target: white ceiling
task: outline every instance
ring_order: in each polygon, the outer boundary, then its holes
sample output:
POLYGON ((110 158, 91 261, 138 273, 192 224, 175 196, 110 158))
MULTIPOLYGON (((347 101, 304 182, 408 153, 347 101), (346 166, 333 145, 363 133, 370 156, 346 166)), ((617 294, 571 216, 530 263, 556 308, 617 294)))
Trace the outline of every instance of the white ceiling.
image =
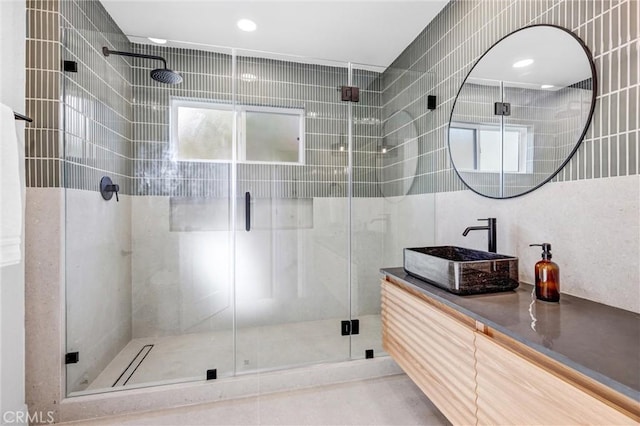
POLYGON ((185 42, 213 46, 223 46, 328 60, 345 61, 361 64, 387 67, 442 9, 448 1, 444 0, 363 0, 347 1, 325 0, 291 0, 287 1, 259 0, 248 1, 238 0, 183 1, 179 0, 101 0, 107 10, 123 31, 134 42, 146 42, 146 37, 162 38, 172 41, 167 45, 184 46, 185 42), (250 33, 240 31, 235 25, 240 18, 249 18, 257 23, 257 31, 250 33))
MULTIPOLYGON (((591 77, 591 70, 588 58, 580 44, 574 37, 565 31, 554 27, 546 26, 538 26, 519 31, 509 36, 490 49, 474 68, 469 77, 475 80, 490 80, 495 85, 501 82, 509 82, 511 86, 526 87, 539 89, 542 84, 551 84, 557 90, 587 79, 591 77), (513 68, 515 62, 529 58, 534 61, 531 65, 521 68, 513 68)), ((492 85, 489 81, 482 83, 492 85)))

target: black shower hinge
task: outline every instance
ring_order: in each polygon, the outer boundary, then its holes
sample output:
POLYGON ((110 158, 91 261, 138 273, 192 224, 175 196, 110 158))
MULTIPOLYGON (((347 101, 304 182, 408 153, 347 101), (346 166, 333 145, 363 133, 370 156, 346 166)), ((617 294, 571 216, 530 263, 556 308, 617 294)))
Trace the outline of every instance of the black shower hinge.
POLYGON ((66 72, 72 72, 77 73, 78 71, 78 65, 76 61, 64 60, 63 63, 63 70, 66 72))
POLYGON ((359 322, 358 318, 353 320, 346 320, 341 322, 341 335, 345 336, 348 335, 355 335, 359 334, 359 322))
POLYGON ((366 349, 365 352, 365 359, 370 359, 374 358, 374 350, 372 349, 366 349))
POLYGON ((79 362, 79 352, 71 352, 65 354, 65 364, 74 364, 79 362))
POLYGON ((206 380, 213 380, 217 379, 217 369, 210 369, 206 371, 206 380))
POLYGON ((437 99, 435 95, 428 95, 427 98, 427 106, 428 110, 434 110, 436 109, 437 99))
POLYGON ((510 110, 511 112, 510 103, 502 102, 495 102, 494 107, 494 111, 495 115, 498 115, 507 116, 511 115, 510 110))
POLYGON ((350 86, 342 86, 338 89, 341 91, 341 100, 344 101, 355 102, 359 102, 359 89, 358 87, 350 86))

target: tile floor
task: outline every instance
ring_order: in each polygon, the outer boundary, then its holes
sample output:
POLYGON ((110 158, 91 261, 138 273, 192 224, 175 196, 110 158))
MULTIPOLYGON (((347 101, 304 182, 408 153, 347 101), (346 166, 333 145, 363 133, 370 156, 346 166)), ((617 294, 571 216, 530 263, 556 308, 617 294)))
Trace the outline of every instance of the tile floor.
POLYGON ((109 417, 88 421, 69 423, 76 425, 276 425, 449 425, 446 419, 413 383, 406 375, 395 375, 382 378, 351 382, 259 396, 129 415, 109 417))
MULTIPOLYGON (((239 329, 237 335, 237 373, 249 373, 296 366, 348 360, 351 346, 352 358, 364 358, 365 349, 374 349, 376 357, 382 354, 380 315, 360 316, 360 334, 349 337, 340 335, 340 323, 338 319, 311 321, 239 329)), ((179 382, 204 380, 207 370, 215 368, 219 379, 232 375, 234 365, 233 350, 233 336, 231 331, 224 330, 210 333, 198 333, 164 337, 155 337, 133 339, 85 390, 89 392, 109 391, 144 345, 154 345, 127 382, 126 388, 179 382)), ((117 384, 120 390, 125 379, 121 379, 117 384)), ((73 392, 78 395, 86 392, 73 392)))

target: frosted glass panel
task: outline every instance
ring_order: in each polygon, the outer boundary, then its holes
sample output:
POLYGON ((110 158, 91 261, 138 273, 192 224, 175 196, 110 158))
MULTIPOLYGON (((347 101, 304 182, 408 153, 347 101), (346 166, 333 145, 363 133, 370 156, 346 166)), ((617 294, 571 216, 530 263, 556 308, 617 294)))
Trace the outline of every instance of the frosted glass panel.
POLYGON ((456 168, 460 171, 472 171, 499 172, 503 170, 507 172, 517 172, 524 171, 526 159, 526 152, 527 132, 525 128, 507 129, 502 133, 499 127, 449 127, 450 140, 449 146, 452 157, 456 159, 456 168))
POLYGON ((521 132, 505 130, 504 135, 504 151, 503 168, 505 172, 514 172, 523 171, 525 170, 520 170, 521 156, 519 148, 521 144, 520 138, 521 132))
POLYGON ((476 144, 475 129, 458 128, 452 128, 450 130, 450 148, 452 157, 456 159, 456 165, 459 170, 472 170, 476 169, 476 144))
POLYGON ((300 130, 301 115, 264 112, 246 111, 246 161, 282 162, 301 162, 300 155, 302 147, 302 136, 300 130))
POLYGON ((499 172, 501 168, 501 149, 502 142, 501 138, 502 134, 499 128, 494 130, 480 130, 479 170, 499 172))
POLYGON ((213 109, 182 107, 177 107, 177 158, 185 160, 232 160, 233 111, 213 109))

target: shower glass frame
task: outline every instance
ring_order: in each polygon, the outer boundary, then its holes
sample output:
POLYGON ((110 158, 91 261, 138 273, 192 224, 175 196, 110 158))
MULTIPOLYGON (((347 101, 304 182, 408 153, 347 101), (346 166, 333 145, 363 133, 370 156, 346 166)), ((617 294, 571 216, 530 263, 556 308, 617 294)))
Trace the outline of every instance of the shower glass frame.
MULTIPOLYGON (((123 174, 112 175, 108 149, 86 129, 81 136, 71 130, 80 122, 89 123, 93 118, 81 106, 97 101, 81 91, 79 76, 64 74, 63 81, 65 209, 65 348, 68 353, 80 352, 78 363, 67 364, 65 371, 67 396, 73 396, 174 383, 205 380, 211 369, 217 378, 365 357, 364 349, 374 349, 377 357, 383 353, 379 334, 371 341, 363 341, 368 326, 361 328, 361 336, 340 335, 340 322, 356 319, 356 312, 371 312, 354 307, 355 291, 379 293, 378 267, 367 274, 375 279, 357 284, 360 266, 354 260, 354 216, 370 207, 354 203, 354 188, 353 173, 356 103, 339 103, 339 86, 357 84, 357 72, 351 63, 324 61, 322 66, 281 54, 265 58, 261 52, 216 48, 216 52, 198 51, 204 55, 227 55, 230 60, 218 68, 230 71, 207 83, 218 88, 230 84, 232 89, 222 97, 233 107, 233 159, 229 162, 213 162, 212 169, 166 158, 167 151, 156 159, 146 158, 153 144, 139 135, 145 132, 134 127, 149 125, 148 133, 153 134, 152 123, 168 111, 155 101, 165 98, 165 91, 182 98, 192 76, 206 79, 210 75, 185 72, 189 59, 179 56, 176 48, 163 54, 185 79, 182 85, 164 87, 154 82, 138 86, 139 75, 148 75, 148 64, 131 59, 125 61, 131 66, 130 145, 123 174), (342 111, 342 116, 334 118, 342 123, 333 135, 319 137, 319 146, 314 152, 307 140, 307 152, 328 159, 325 170, 307 165, 260 165, 276 175, 291 176, 291 167, 306 171, 300 176, 323 174, 325 181, 296 184, 293 178, 283 190, 276 179, 261 189, 265 197, 253 198, 253 209, 272 211, 271 223, 278 223, 277 211, 295 212, 297 229, 263 229, 266 242, 271 244, 273 264, 286 263, 290 253, 305 257, 308 266, 320 251, 340 267, 339 277, 329 275, 311 290, 294 279, 277 291, 286 295, 294 288, 307 302, 299 305, 291 301, 267 308, 240 298, 237 290, 251 279, 237 277, 247 269, 239 261, 239 247, 245 235, 243 180, 239 178, 249 165, 237 161, 237 121, 241 95, 252 95, 237 88, 242 80, 237 63, 244 58, 260 63, 258 68, 270 75, 285 62, 293 65, 288 75, 319 81, 317 88, 307 82, 300 85, 328 97, 332 91, 337 103, 323 111, 342 111), (123 191, 119 202, 102 200, 86 179, 95 175, 110 175, 123 191), (179 180, 190 173, 203 186, 208 178, 220 181, 223 187, 202 190, 194 197, 179 180), (198 272, 208 267, 207 277, 231 284, 204 291, 205 282, 198 272), (130 294, 119 298, 119 305, 130 303, 128 319, 125 307, 109 305, 112 294, 125 292, 128 276, 130 294), (310 211, 315 228, 324 219, 324 230, 315 241, 307 221, 310 211), (332 305, 307 317, 315 300, 333 300, 332 305), (170 355, 166 361, 152 361, 160 344, 167 344, 170 355), (268 311, 269 323, 257 324, 250 318, 262 309, 268 311), (187 369, 184 375, 156 375, 154 371, 165 366, 167 370, 187 369), (289 347, 291 357, 273 361, 272 353, 289 347), (336 323, 315 332, 311 320, 336 323), (95 381, 108 368, 117 380, 95 381), (125 338, 109 336, 129 324, 130 330, 125 338), (279 325, 297 318, 289 336, 279 325), (189 341, 195 333, 213 333, 201 342, 189 341), (171 285, 190 281, 189 295, 171 285), (213 311, 225 312, 218 322, 205 315, 213 311), (145 377, 142 381, 124 383, 128 374, 145 377), (206 364, 214 351, 224 356, 222 360, 206 364), (202 216, 217 211, 216 224, 202 216), (312 344, 322 341, 330 342, 317 350, 312 344), (346 153, 335 148, 346 140, 346 153), (73 147, 79 148, 81 156, 72 158, 73 147), (330 69, 340 77, 325 79, 330 69), (128 348, 135 338, 141 348, 128 348), (204 364, 195 372, 189 369, 200 362, 204 364), (105 341, 121 339, 114 347, 105 341), (220 259, 219 265, 212 265, 209 259, 220 259), (281 340, 270 338, 279 331, 281 340), (162 91, 155 99, 152 90, 162 91), (90 363, 103 364, 96 369, 90 363), (203 300, 216 301, 208 305, 203 300)), ((307 278, 330 268, 324 263, 298 273, 307 278)), ((322 116, 306 112, 306 129, 311 120, 321 121, 322 116)), ((138 51, 158 52, 158 47, 133 45, 138 51)), ((381 237, 378 229, 362 240, 381 237)), ((73 47, 64 43, 63 52, 69 53, 73 47)), ((333 102, 322 99, 319 106, 333 102)), ((126 60, 114 57, 106 61, 126 60)), ((196 99, 221 101, 204 97, 196 99)))

